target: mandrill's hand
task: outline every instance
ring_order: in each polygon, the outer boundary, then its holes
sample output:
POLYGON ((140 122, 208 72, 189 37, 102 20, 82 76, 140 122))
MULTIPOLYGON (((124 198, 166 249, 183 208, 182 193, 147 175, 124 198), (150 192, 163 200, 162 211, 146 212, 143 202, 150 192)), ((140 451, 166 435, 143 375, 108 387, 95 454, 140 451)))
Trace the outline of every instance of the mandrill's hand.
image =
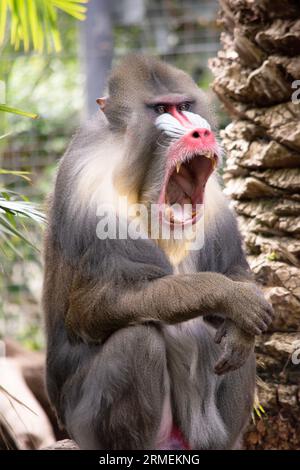
POLYGON ((254 336, 249 335, 239 328, 230 320, 226 319, 218 329, 215 336, 215 342, 223 345, 223 350, 222 354, 214 368, 216 374, 221 375, 240 368, 245 362, 254 348, 254 336))
POLYGON ((236 325, 238 327, 250 335, 259 335, 266 331, 272 322, 274 317, 274 313, 272 307, 265 299, 262 293, 255 284, 244 282, 240 282, 234 281, 230 287, 230 289, 223 302, 223 307, 226 313, 226 317, 233 321, 236 325))

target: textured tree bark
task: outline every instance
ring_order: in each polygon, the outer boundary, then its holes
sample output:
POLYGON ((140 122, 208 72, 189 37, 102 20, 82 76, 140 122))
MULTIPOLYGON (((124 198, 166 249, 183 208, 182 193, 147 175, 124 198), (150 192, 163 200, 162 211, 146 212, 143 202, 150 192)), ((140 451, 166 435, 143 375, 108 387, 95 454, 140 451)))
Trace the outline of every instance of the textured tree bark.
POLYGON ((217 57, 211 60, 211 67, 215 76, 213 88, 234 121, 221 133, 227 158, 224 174, 225 191, 230 198, 238 216, 251 266, 267 297, 272 303, 276 313, 276 318, 270 332, 257 340, 258 382, 259 401, 266 410, 264 417, 251 424, 245 438, 245 446, 250 449, 300 449, 300 363, 300 335, 299 331, 300 313, 300 103, 292 103, 293 82, 300 78, 300 3, 295 0, 220 0, 221 10, 219 20, 224 31, 221 38, 223 46, 217 57))

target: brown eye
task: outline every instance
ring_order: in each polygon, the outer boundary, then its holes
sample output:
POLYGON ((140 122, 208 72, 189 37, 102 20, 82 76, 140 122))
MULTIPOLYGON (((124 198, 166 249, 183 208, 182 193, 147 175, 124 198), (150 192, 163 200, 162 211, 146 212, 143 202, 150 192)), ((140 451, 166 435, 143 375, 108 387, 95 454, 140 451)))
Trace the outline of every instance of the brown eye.
POLYGON ((155 109, 154 107, 156 113, 159 114, 163 114, 167 112, 167 110, 166 106, 160 104, 156 106, 155 105, 155 109))
POLYGON ((178 111, 189 111, 191 107, 191 104, 187 102, 183 103, 182 103, 177 107, 178 111))

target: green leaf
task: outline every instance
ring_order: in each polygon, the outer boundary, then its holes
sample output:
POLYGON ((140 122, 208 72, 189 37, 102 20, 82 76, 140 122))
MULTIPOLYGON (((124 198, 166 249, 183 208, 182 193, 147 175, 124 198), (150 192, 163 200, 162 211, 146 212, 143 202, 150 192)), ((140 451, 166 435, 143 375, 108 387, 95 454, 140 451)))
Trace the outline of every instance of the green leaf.
POLYGON ((54 5, 58 8, 77 19, 81 21, 85 19, 86 7, 78 4, 79 2, 75 2, 63 0, 52 0, 53 5, 54 5))
POLYGON ((59 53, 62 49, 62 46, 60 38, 60 35, 56 27, 57 17, 56 11, 52 5, 47 5, 47 7, 45 11, 49 24, 49 32, 52 37, 54 45, 55 50, 59 53))
POLYGON ((24 111, 17 108, 10 107, 4 104, 0 104, 0 111, 7 112, 20 115, 34 119, 38 119, 38 115, 37 114, 24 111))
MULTIPOLYGON (((12 10, 11 13, 11 29, 10 40, 12 45, 16 45, 15 44, 17 40, 17 36, 18 18, 16 9, 12 10)), ((12 3, 11 8, 12 8, 12 4, 13 5, 12 3)))
POLYGON ((10 239, 16 237, 26 242, 27 244, 36 249, 25 234, 27 230, 25 225, 21 222, 26 218, 38 223, 45 223, 46 220, 44 214, 39 211, 34 205, 24 200, 18 200, 14 199, 16 196, 13 191, 7 191, 3 190, 0 195, 0 235, 4 241, 3 245, 6 245, 11 248, 10 243, 10 239), (19 225, 23 229, 19 230, 19 225))
POLYGON ((31 30, 31 35, 33 43, 33 48, 36 50, 40 50, 40 45, 41 47, 40 41, 39 28, 40 26, 38 22, 37 10, 36 6, 36 2, 32 0, 28 0, 28 14, 30 30, 31 30))
POLYGON ((2 231, 8 235, 11 236, 16 236, 28 244, 32 247, 34 247, 34 245, 25 237, 23 235, 19 230, 15 229, 15 227, 9 222, 5 216, 0 213, 0 233, 2 231))
MULTIPOLYGON (((9 236, 5 235, 7 234, 3 231, 1 234, 1 236, 3 240, 5 245, 16 255, 20 258, 24 258, 24 256, 16 247, 10 240, 9 236)), ((6 257, 8 256, 7 252, 6 254, 5 252, 6 257)), ((0 231, 1 233, 1 229, 0 227, 0 231)), ((2 246, 1 248, 3 248, 2 246)))
POLYGON ((11 132, 9 132, 0 136, 0 140, 1 140, 7 137, 13 133, 11 132))
POLYGON ((0 197, 0 211, 9 212, 14 215, 18 215, 25 216, 40 223, 45 221, 45 216, 32 205, 31 203, 23 201, 6 200, 6 199, 0 197))
POLYGON ((0 45, 3 43, 8 20, 10 17, 10 33, 11 43, 17 51, 22 43, 26 52, 32 46, 35 51, 42 52, 46 43, 49 51, 53 50, 60 51, 62 46, 57 25, 57 9, 79 20, 84 20, 87 7, 83 5, 88 3, 88 0, 0 0, 1 15, 0 22, 0 45), (8 10, 11 15, 6 15, 8 10))
POLYGON ((27 5, 27 1, 25 0, 14 0, 18 2, 19 18, 20 23, 19 27, 21 27, 23 44, 24 44, 24 52, 28 52, 30 45, 30 40, 28 22, 28 18, 27 14, 28 10, 27 5))
POLYGON ((24 179, 29 182, 31 181, 29 177, 27 175, 31 174, 31 172, 25 171, 12 170, 8 170, 2 169, 0 167, 0 175, 2 174, 7 175, 11 175, 18 176, 24 179))
POLYGON ((8 1, 6 0, 2 0, 1 2, 1 6, 0 25, 0 44, 3 43, 5 34, 6 24, 7 19, 8 1))

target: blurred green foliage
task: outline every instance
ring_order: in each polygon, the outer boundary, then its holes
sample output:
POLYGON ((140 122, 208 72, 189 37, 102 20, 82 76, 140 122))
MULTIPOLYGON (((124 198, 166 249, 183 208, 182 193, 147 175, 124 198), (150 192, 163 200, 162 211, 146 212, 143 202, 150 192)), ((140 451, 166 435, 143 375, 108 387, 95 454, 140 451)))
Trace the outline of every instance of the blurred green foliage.
MULTIPOLYGON (((9 107, 19 108, 39 115, 39 119, 33 121, 15 114, 0 112, 0 135, 6 134, 0 141, 0 179, 0 260, 0 332, 17 337, 23 344, 33 349, 40 348, 43 344, 39 299, 42 274, 42 269, 39 251, 32 248, 40 248, 42 236, 41 226, 29 221, 25 222, 24 216, 30 215, 34 221, 42 221, 42 215, 35 211, 29 200, 39 204, 44 201, 52 183, 55 163, 78 124, 79 111, 83 108, 83 81, 78 58, 78 40, 76 22, 69 16, 63 14, 58 16, 58 28, 63 32, 63 47, 60 54, 49 53, 39 54, 33 52, 26 54, 16 50, 7 36, 1 49, 0 79, 6 83, 1 93, 9 107)), ((1 16, 4 1, 0 0, 1 16)))
POLYGON ((54 51, 59 53, 62 49, 62 45, 60 32, 57 27, 58 11, 60 10, 79 20, 85 20, 86 7, 83 4, 88 2, 88 0, 0 0, 0 46, 4 43, 7 29, 10 29, 10 42, 15 50, 19 50, 23 45, 24 52, 28 52, 31 48, 41 53, 46 47, 48 52, 54 51))

